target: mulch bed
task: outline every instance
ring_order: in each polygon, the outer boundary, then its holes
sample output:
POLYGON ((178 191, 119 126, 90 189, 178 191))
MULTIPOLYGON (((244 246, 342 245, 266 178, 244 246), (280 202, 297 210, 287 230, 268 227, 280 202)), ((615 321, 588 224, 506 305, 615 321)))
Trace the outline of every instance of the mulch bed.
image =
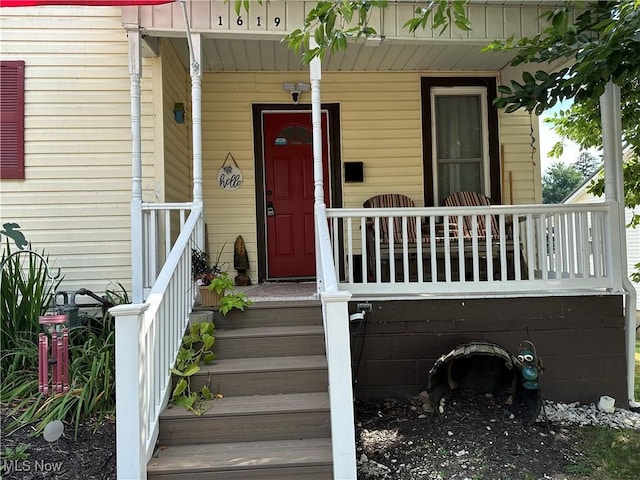
POLYGON ((66 424, 63 436, 54 442, 48 443, 41 434, 34 436, 34 429, 29 426, 24 426, 14 431, 9 431, 7 427, 12 418, 6 414, 6 409, 1 410, 2 437, 2 460, 0 464, 1 478, 5 480, 34 480, 38 479, 59 480, 116 480, 115 433, 115 423, 112 419, 101 423, 88 422, 80 425, 76 433, 73 426, 66 424), (8 454, 7 448, 13 450, 22 445, 30 445, 26 450, 27 458, 17 459, 8 454))

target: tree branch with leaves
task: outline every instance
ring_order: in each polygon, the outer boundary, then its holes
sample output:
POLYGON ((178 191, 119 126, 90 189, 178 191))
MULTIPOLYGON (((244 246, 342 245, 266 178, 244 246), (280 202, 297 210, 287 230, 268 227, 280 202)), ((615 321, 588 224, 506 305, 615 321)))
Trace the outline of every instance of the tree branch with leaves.
MULTIPOLYGON (((501 86, 499 90, 503 96, 496 100, 496 106, 510 112, 523 108, 538 115, 563 100, 574 99, 571 107, 553 116, 549 121, 561 138, 573 140, 583 149, 601 146, 601 127, 599 98, 604 92, 605 86, 610 80, 621 87, 622 130, 623 142, 628 151, 623 167, 624 177, 625 205, 631 209, 640 205, 640 66, 640 0, 592 2, 586 4, 585 10, 572 21, 572 9, 584 3, 580 2, 569 2, 563 7, 547 13, 545 17, 549 25, 542 33, 530 38, 493 42, 485 50, 507 50, 517 52, 510 65, 550 63, 564 61, 570 65, 550 73, 540 70, 532 74, 525 71, 522 82, 512 81, 510 86, 501 86)), ((604 181, 601 176, 589 188, 596 196, 604 194, 604 181)), ((640 216, 635 213, 630 226, 640 225, 640 216)), ((562 151, 561 145, 556 145, 551 154, 559 155, 562 151)))
MULTIPOLYGON (((302 61, 307 64, 314 58, 324 59, 327 53, 333 53, 346 50, 348 42, 377 35, 378 31, 369 24, 373 9, 383 10, 388 7, 388 1, 353 1, 343 0, 341 1, 319 1, 306 17, 303 27, 295 30, 285 36, 284 40, 290 49, 298 53, 302 52, 302 61), (317 46, 310 48, 310 39, 313 35, 317 46)), ((420 28, 426 28, 431 17, 433 30, 440 29, 440 35, 452 23, 462 30, 467 31, 471 29, 465 10, 466 0, 435 0, 424 2, 424 6, 419 5, 415 8, 413 17, 407 20, 403 26, 411 33, 420 28)))

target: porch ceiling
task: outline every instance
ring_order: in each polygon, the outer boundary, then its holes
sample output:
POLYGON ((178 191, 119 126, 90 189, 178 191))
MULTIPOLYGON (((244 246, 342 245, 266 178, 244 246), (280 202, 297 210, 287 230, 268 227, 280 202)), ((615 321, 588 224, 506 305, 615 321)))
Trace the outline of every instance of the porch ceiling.
MULTIPOLYGON (((400 41, 387 39, 378 47, 366 46, 362 43, 352 43, 347 51, 327 56, 323 63, 323 70, 328 71, 497 71, 507 65, 514 53, 494 52, 480 53, 486 42, 445 43, 433 40, 400 41)), ((236 71, 308 71, 308 66, 300 63, 300 57, 290 50, 278 39, 268 40, 215 38, 203 37, 203 72, 236 71)), ((186 39, 172 38, 173 43, 187 69, 189 64, 189 53, 186 39)))

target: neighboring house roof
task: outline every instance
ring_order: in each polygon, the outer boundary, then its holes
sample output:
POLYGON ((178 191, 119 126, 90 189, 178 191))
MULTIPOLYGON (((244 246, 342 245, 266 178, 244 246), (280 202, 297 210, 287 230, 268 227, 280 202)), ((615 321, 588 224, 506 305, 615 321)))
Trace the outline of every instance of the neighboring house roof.
MULTIPOLYGON (((604 166, 603 165, 587 178, 573 191, 563 199, 560 203, 567 204, 583 203, 582 197, 586 197, 586 201, 592 202, 600 200, 604 201, 604 197, 599 197, 589 194, 587 190, 592 181, 593 181, 603 172, 604 166)), ((630 146, 626 145, 625 147, 623 144, 623 161, 630 160, 633 150, 630 146)))
POLYGON ((588 201, 604 201, 604 197, 597 197, 592 194, 588 193, 588 188, 592 181, 596 181, 595 180, 603 170, 604 167, 599 167, 593 174, 589 176, 577 187, 559 203, 566 204, 584 203, 581 201, 583 197, 588 197, 588 201))

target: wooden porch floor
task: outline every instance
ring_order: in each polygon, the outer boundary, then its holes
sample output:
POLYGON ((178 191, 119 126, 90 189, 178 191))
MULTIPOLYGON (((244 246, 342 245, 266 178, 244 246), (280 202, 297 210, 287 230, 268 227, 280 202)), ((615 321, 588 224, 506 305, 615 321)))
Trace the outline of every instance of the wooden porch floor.
MULTIPOLYGON (((499 290, 491 293, 484 292, 480 293, 445 293, 441 292, 428 293, 402 292, 401 288, 395 293, 361 293, 353 292, 352 301, 365 300, 371 301, 400 300, 419 300, 440 298, 444 299, 461 298, 504 298, 550 296, 580 296, 597 294, 602 295, 615 295, 620 294, 599 289, 583 289, 579 290, 558 288, 550 290, 529 291, 525 289, 518 291, 503 292, 499 290)), ((295 302, 301 302, 308 303, 319 302, 316 283, 312 281, 297 282, 293 281, 285 282, 271 282, 255 283, 249 286, 235 287, 233 291, 245 293, 250 300, 257 304, 271 303, 275 307, 278 303, 295 302)), ((640 326, 640 309, 638 315, 638 323, 640 326)), ((399 286, 403 286, 400 281, 399 286)))

